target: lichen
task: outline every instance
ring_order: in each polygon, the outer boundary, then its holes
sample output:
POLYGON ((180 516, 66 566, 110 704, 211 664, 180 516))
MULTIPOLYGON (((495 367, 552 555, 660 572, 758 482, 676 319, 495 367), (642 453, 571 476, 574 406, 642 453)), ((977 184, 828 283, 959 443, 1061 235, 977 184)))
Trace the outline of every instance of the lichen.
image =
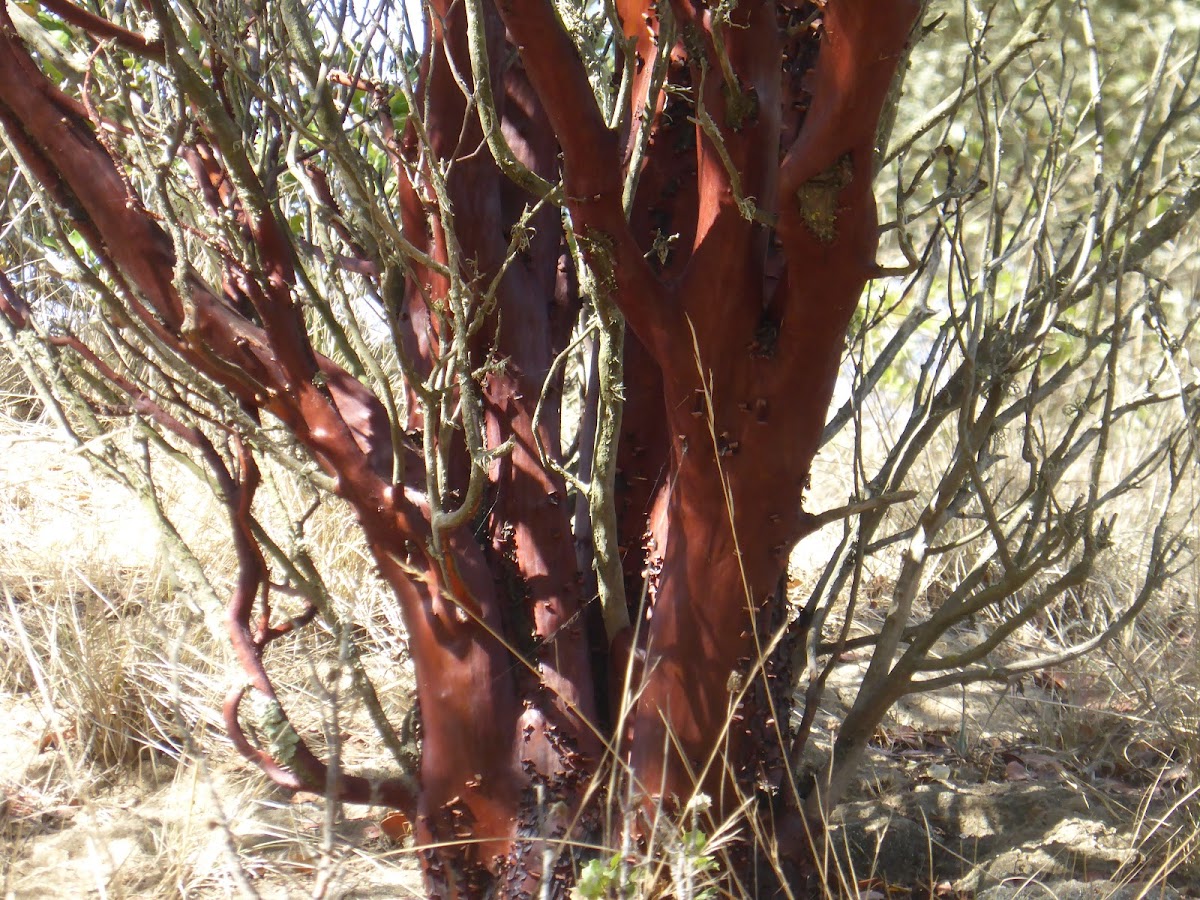
POLYGON ((252 706, 258 726, 268 742, 268 750, 272 758, 281 765, 290 769, 294 766, 296 748, 300 743, 300 738, 287 718, 279 702, 255 690, 252 700, 252 706))
POLYGON ((845 154, 827 169, 807 181, 797 189, 796 196, 800 216, 807 227, 817 239, 824 243, 832 243, 837 237, 838 198, 841 190, 852 182, 854 174, 850 154, 845 154))
POLYGON ((739 132, 748 124, 752 124, 757 121, 760 111, 757 91, 752 87, 746 89, 739 84, 735 90, 729 83, 723 83, 722 88, 726 103, 726 123, 734 132, 739 132))

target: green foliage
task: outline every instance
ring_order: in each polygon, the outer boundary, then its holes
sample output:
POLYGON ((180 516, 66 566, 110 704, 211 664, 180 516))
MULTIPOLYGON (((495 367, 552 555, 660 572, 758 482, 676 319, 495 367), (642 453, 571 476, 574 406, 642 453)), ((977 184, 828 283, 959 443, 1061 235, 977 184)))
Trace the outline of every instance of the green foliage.
POLYGON ((48 36, 62 51, 72 51, 72 34, 69 28, 65 23, 45 12, 38 11, 36 17, 38 22, 45 30, 48 36))
POLYGON ((720 868, 717 858, 716 841, 699 826, 700 817, 711 808, 711 798, 699 793, 687 806, 690 825, 658 842, 658 853, 653 849, 640 858, 631 858, 620 853, 591 860, 584 866, 576 885, 576 895, 587 900, 655 895, 654 887, 669 872, 670 889, 665 895, 688 900, 708 900, 717 896, 716 884, 720 868))
MULTIPOLYGON (((708 836, 700 829, 690 829, 683 832, 678 850, 677 857, 673 860, 672 873, 677 885, 683 881, 683 887, 695 889, 697 880, 703 883, 709 876, 715 875, 718 869, 718 864, 715 856, 708 852, 710 844, 708 836)), ((717 896, 715 887, 709 886, 696 891, 688 890, 687 894, 701 900, 706 900, 717 896)))
POLYGON ((621 855, 617 854, 605 860, 593 859, 586 864, 579 878, 577 885, 577 893, 587 900, 597 900, 615 895, 622 897, 631 896, 636 888, 628 878, 628 869, 623 871, 621 855))

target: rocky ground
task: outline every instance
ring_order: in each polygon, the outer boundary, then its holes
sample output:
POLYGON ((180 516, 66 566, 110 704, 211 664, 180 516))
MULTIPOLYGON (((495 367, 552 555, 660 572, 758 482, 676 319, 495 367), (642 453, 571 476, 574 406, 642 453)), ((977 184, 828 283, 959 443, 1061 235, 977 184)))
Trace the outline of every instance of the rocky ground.
MULTIPOLYGON (((892 724, 880 730, 854 797, 839 810, 833 837, 843 851, 840 865, 845 883, 856 885, 863 899, 936 896, 1005 900, 1018 897, 1085 898, 1200 897, 1200 858, 1185 858, 1175 849, 1188 826, 1181 810, 1195 793, 1195 772, 1171 761, 1171 749, 1138 737, 1122 720, 1097 709, 1088 717, 1063 698, 1032 681, 1018 690, 977 687, 959 693, 910 697, 896 708, 892 724), (1081 738, 1094 729, 1092 739, 1070 753, 1044 746, 1036 738, 1068 711, 1081 738)), ((848 699, 854 680, 852 667, 834 688, 834 703, 848 699)))
MULTIPOLYGON (((287 797, 248 775, 244 764, 227 751, 214 753, 204 764, 181 766, 148 755, 139 770, 104 776, 83 773, 71 758, 70 735, 56 735, 30 697, 0 696, 0 880, 6 900, 96 897, 420 897, 420 885, 412 852, 389 838, 387 824, 377 811, 348 810, 330 831, 317 797, 287 797)), ((841 809, 833 829, 839 894, 871 900, 926 896, 994 900, 1021 897, 1089 898, 1200 897, 1195 861, 1170 859, 1173 805, 1187 795, 1190 775, 1159 768, 1155 785, 1150 767, 1087 775, 1075 761, 1027 742, 965 733, 926 722, 912 708, 900 709, 896 723, 882 730, 854 797, 841 809)))

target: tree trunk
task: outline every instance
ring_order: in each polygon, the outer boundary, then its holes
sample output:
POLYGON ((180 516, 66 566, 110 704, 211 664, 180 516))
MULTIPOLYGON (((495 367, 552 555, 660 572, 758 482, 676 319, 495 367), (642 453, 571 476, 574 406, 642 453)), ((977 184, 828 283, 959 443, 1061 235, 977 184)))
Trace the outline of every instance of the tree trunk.
MULTIPOLYGON (((409 417, 397 422, 360 380, 313 349, 302 313, 290 238, 257 174, 225 132, 217 67, 198 73, 175 50, 182 38, 166 8, 149 4, 164 27, 157 53, 172 72, 209 149, 193 158, 209 206, 234 215, 258 253, 258 268, 231 268, 219 290, 177 259, 171 238, 134 192, 96 122, 37 68, 5 12, 0 21, 0 123, 31 172, 75 222, 140 326, 257 417, 264 411, 282 420, 333 479, 336 493, 351 505, 403 613, 416 669, 423 747, 416 777, 383 782, 341 777, 343 798, 390 803, 414 819, 430 893, 440 897, 531 894, 544 876, 547 839, 601 839, 604 746, 614 739, 647 833, 659 808, 678 809, 703 790, 718 822, 767 784, 780 785, 788 724, 767 665, 788 620, 780 585, 791 549, 806 530, 801 501, 833 389, 846 328, 874 262, 877 226, 871 189, 876 123, 919 5, 916 0, 743 3, 721 14, 700 4, 618 1, 633 83, 615 131, 602 117, 577 50, 547 0, 435 0, 413 115, 401 136, 381 122, 400 188, 397 211, 406 244, 356 233, 354 244, 379 286, 409 368, 409 417), (562 369, 551 369, 585 303, 615 304, 626 320, 624 409, 613 499, 630 631, 601 635, 574 542, 579 524, 564 476, 542 464, 542 452, 561 464, 562 369), (594 280, 582 297, 559 201, 594 280), (434 400, 422 387, 442 366, 457 390, 434 400), (628 699, 634 703, 620 736, 611 732, 628 699), (640 161, 636 194, 626 190, 628 168, 640 161), (619 688, 632 652, 635 683, 619 688)), ((257 692, 275 699, 261 659, 274 631, 250 624, 256 596, 267 624, 269 580, 251 537, 252 467, 210 453, 229 485, 227 502, 243 548, 242 586, 231 604, 231 633, 257 692)), ((240 739, 239 746, 285 785, 324 790, 327 772, 305 748, 282 761, 240 739)), ((802 859, 807 846, 798 836, 781 854, 802 859)), ((226 707, 238 736, 240 693, 226 707)), ((558 862, 560 894, 571 869, 565 854, 558 862)), ((177 423, 150 403, 151 416, 170 429, 177 423)))

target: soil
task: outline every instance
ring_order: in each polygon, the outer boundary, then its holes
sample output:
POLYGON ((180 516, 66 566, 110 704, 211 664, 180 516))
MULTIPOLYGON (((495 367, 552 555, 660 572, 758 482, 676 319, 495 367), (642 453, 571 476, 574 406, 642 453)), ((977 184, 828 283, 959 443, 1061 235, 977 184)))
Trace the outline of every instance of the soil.
MULTIPOLYGON (((1170 844, 1188 836, 1178 808, 1197 791, 1197 774, 1135 731, 1136 717, 1116 714, 1072 687, 1069 676, 1052 673, 1007 686, 979 686, 911 697, 900 703, 877 737, 854 791, 831 824, 833 863, 844 895, 869 900, 917 897, 1200 898, 1200 860, 1169 857, 1170 844)), ((34 684, 0 695, 0 894, 7 900, 156 897, 371 898, 423 896, 414 852, 391 838, 383 811, 347 808, 331 823, 318 797, 282 794, 257 777, 214 730, 196 729, 205 757, 183 762, 148 750, 135 764, 99 771, 78 761, 78 740, 46 709, 34 684)), ((0 442, 0 484, 29 500, 8 510, 5 562, 27 573, 39 558, 62 574, 75 553, 86 549, 89 571, 100 573, 137 562, 136 554, 154 547, 128 497, 98 496, 74 457, 46 441, 0 442), (37 456, 37 466, 13 463, 19 452, 37 456)), ((849 659, 833 675, 807 763, 819 768, 844 709, 850 704, 866 660, 849 659)), ((19 648, 0 644, 0 673, 12 669, 19 648)), ((819 556, 828 552, 818 536, 801 547, 819 556)))
MULTIPOLYGON (((1102 710, 1093 710, 1093 729, 1108 721, 1104 742, 1090 746, 1104 755, 1089 760, 1087 743, 1069 753, 1039 744, 1033 735, 1071 709, 1060 697, 1031 684, 1020 686, 1021 693, 988 685, 905 698, 893 711, 891 722, 880 730, 852 798, 835 812, 832 833, 844 882, 859 885, 860 898, 883 886, 882 897, 974 897, 980 900, 1019 898, 1200 898, 1200 869, 1193 858, 1164 876, 1171 835, 1178 839, 1176 814, 1196 777, 1183 766, 1164 765, 1158 749, 1130 734, 1122 736, 1102 710)), ((849 702, 860 667, 851 665, 834 680, 832 706, 849 702)), ((1071 723, 1083 737, 1089 732, 1087 717, 1071 723)), ((827 757, 816 747, 809 765, 821 766, 827 757)))
MULTIPOLYGON (((287 796, 254 777, 228 748, 215 750, 203 765, 148 758, 138 771, 84 775, 71 761, 70 736, 55 736, 31 696, 0 695, 0 852, 5 900, 96 897, 309 897, 370 898, 422 896, 414 854, 385 835, 381 811, 348 809, 331 831, 326 831, 324 805, 312 795, 287 796), (246 882, 244 888, 230 875, 233 857, 246 882)), ((1097 898, 1200 897, 1200 884, 1187 880, 1186 866, 1163 883, 1152 879, 1162 851, 1154 825, 1184 788, 1183 782, 1149 787, 1119 780, 1086 784, 1074 765, 1046 749, 992 735, 975 735, 964 754, 957 734, 910 705, 899 708, 894 722, 881 732, 852 799, 839 810, 831 831, 843 894, 871 900, 936 896, 1005 900, 1017 897, 1097 898)))

